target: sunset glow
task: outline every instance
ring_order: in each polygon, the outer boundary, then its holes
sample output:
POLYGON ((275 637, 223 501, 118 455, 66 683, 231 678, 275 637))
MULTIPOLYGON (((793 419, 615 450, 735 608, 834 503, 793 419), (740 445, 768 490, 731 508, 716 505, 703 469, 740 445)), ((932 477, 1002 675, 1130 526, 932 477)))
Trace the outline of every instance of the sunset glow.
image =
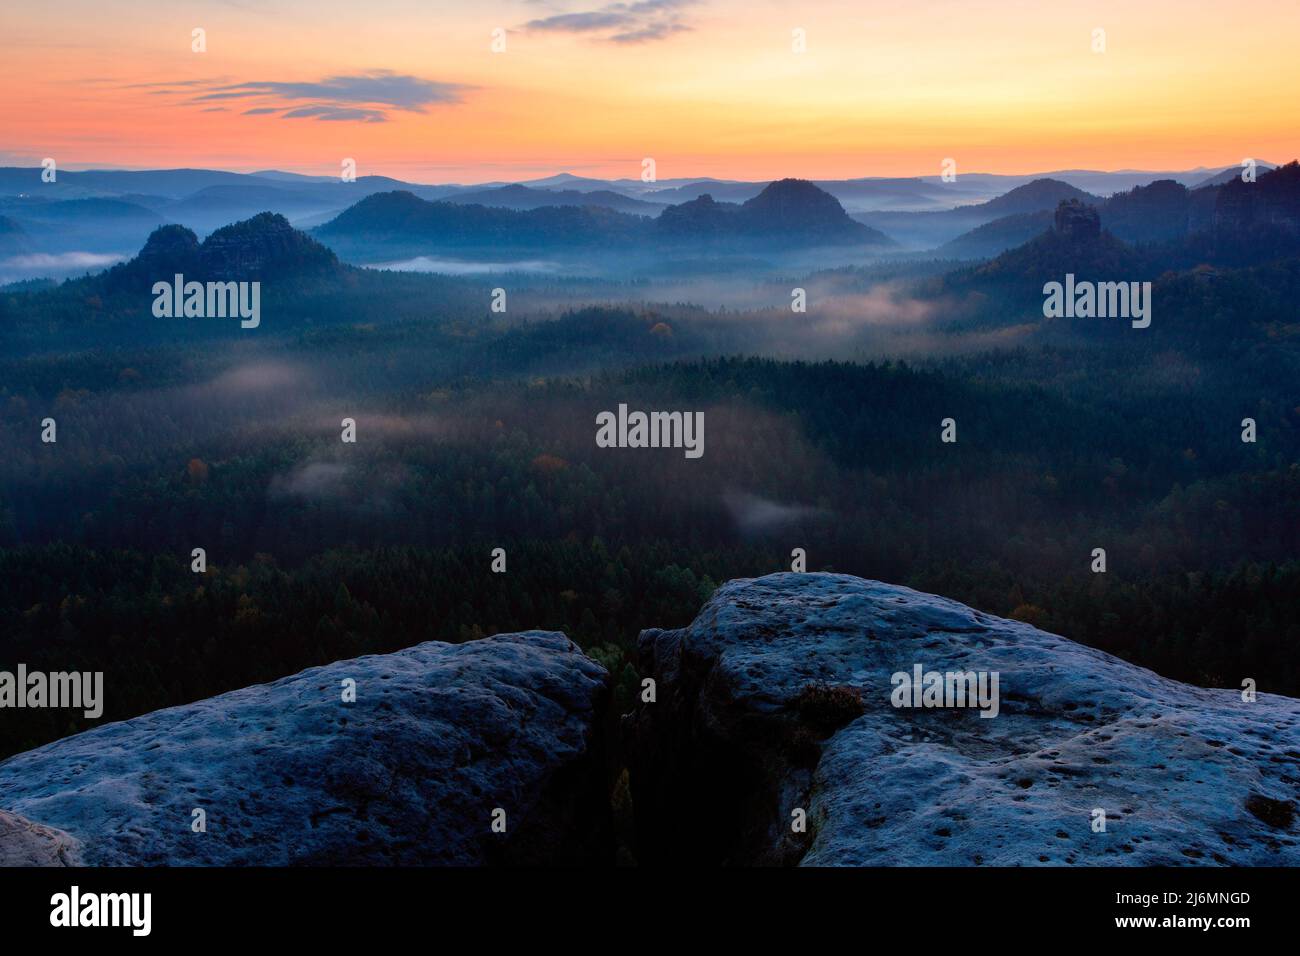
POLYGON ((665 0, 620 4, 292 0, 264 4, 139 2, 128 7, 81 0, 51 0, 42 4, 6 4, 0 15, 0 165, 36 165, 48 155, 65 167, 197 167, 335 174, 343 157, 356 158, 359 172, 423 181, 519 180, 564 171, 602 177, 637 177, 644 156, 656 159, 658 177, 707 176, 742 178, 935 175, 944 157, 956 159, 959 170, 1015 173, 1070 168, 1180 169, 1234 164, 1249 156, 1282 163, 1300 152, 1294 93, 1300 73, 1293 46, 1300 33, 1300 6, 1293 2, 1062 2, 1045 9, 1007 0, 978 4, 932 0, 904 5, 665 0), (205 30, 206 52, 192 52, 193 29, 205 30), (806 53, 791 51, 795 29, 806 31, 806 53), (507 30, 505 51, 491 50, 496 28, 507 30), (1105 30, 1105 52, 1093 52, 1093 30, 1105 30))

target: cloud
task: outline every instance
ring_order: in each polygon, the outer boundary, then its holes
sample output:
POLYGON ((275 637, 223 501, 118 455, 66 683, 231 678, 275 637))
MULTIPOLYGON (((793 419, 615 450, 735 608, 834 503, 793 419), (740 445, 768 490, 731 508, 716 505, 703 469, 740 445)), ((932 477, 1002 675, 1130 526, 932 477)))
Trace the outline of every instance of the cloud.
POLYGON ((334 76, 312 82, 257 81, 231 84, 214 88, 198 96, 199 100, 238 98, 272 98, 291 101, 315 101, 333 104, 367 104, 414 112, 423 112, 427 106, 460 102, 463 95, 469 88, 461 84, 441 82, 385 70, 378 70, 361 74, 334 76))
POLYGON ((391 112, 423 113, 433 106, 460 104, 473 87, 457 83, 438 81, 387 70, 374 70, 357 74, 329 76, 316 81, 256 81, 232 82, 228 80, 184 83, 174 82, 154 84, 153 94, 185 97, 183 102, 210 110, 222 108, 214 105, 229 101, 248 101, 249 108, 242 115, 278 114, 284 119, 313 119, 321 121, 374 123, 387 121, 391 112))
POLYGON ((697 4, 700 0, 638 0, 630 3, 611 3, 594 10, 556 14, 530 21, 524 25, 524 30, 592 35, 609 42, 625 44, 633 44, 656 41, 692 29, 682 19, 682 9, 697 4))
POLYGON ((318 105, 298 108, 285 112, 282 118, 290 119, 303 118, 313 118, 325 121, 385 122, 387 115, 380 110, 365 108, 330 106, 322 106, 318 105))

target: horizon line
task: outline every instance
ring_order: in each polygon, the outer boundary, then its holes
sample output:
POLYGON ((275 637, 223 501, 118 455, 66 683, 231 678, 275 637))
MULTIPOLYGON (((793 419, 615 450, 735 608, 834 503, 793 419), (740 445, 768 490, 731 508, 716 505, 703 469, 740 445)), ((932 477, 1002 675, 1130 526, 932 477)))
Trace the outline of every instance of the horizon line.
MULTIPOLYGON (((281 174, 328 181, 341 179, 337 174, 307 173, 279 167, 267 167, 249 170, 212 166, 101 166, 73 163, 59 168, 62 172, 79 173, 215 172, 246 176, 265 176, 269 174, 281 174)), ((1024 173, 981 170, 956 174, 956 181, 973 176, 995 176, 1007 178, 1042 177, 1058 174, 1153 175, 1175 173, 1198 173, 1215 174, 1244 165, 1241 161, 1221 165, 1180 168, 1150 169, 1127 167, 1115 169, 1101 169, 1085 167, 1061 167, 1024 173)), ((633 177, 613 178, 583 175, 563 169, 557 172, 531 176, 526 179, 496 179, 445 181, 426 181, 407 179, 386 172, 370 172, 358 175, 356 179, 385 178, 417 186, 485 186, 495 184, 519 185, 567 176, 574 179, 613 183, 641 181, 633 177)), ((723 183, 754 184, 778 181, 783 178, 800 179, 811 182, 849 182, 867 180, 921 180, 942 178, 940 173, 889 176, 868 174, 840 178, 789 176, 755 179, 721 178, 715 175, 681 175, 644 183, 651 187, 657 182, 688 182, 711 181, 723 183)), ((0 168, 30 170, 39 174, 42 169, 40 164, 32 166, 20 165, 4 166, 0 168)), ((1276 167, 1286 164, 1260 159, 1253 160, 1261 166, 1276 167)))

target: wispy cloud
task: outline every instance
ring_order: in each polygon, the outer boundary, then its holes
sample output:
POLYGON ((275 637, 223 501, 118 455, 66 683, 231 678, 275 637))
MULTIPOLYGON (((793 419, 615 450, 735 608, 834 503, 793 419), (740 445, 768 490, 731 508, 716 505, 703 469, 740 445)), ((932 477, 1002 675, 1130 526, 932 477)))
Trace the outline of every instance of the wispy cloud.
POLYGON ((421 113, 434 106, 459 104, 472 88, 468 85, 433 80, 386 70, 374 70, 358 74, 329 76, 315 81, 215 81, 203 83, 159 83, 153 93, 182 96, 188 104, 212 108, 210 104, 242 100, 250 105, 242 115, 278 115, 285 119, 311 119, 340 122, 385 122, 391 111, 421 113))
POLYGON ((626 44, 634 44, 661 40, 692 28, 684 21, 683 9, 699 4, 700 0, 638 0, 630 3, 625 2, 611 3, 592 10, 560 13, 533 20, 525 24, 524 29, 529 31, 585 34, 610 42, 626 44))
POLYGON ((384 122, 387 117, 382 110, 366 108, 335 106, 337 105, 312 105, 293 109, 282 114, 285 119, 310 118, 328 121, 384 122))

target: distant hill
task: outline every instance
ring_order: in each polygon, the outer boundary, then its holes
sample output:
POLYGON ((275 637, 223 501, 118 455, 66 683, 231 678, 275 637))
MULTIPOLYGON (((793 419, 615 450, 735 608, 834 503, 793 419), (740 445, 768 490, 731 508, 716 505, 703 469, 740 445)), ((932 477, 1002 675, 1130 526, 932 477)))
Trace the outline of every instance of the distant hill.
POLYGON ((1238 177, 1231 179, 1218 189, 1213 217, 1213 230, 1222 241, 1232 241, 1265 236, 1282 239, 1293 239, 1300 234, 1300 163, 1293 161, 1258 177, 1255 183, 1244 182, 1238 177))
POLYGON ((988 201, 971 207, 965 207, 964 211, 973 212, 989 216, 990 220, 1004 216, 1054 210, 1061 201, 1077 200, 1086 204, 1098 204, 1099 198, 1060 180, 1046 178, 1035 180, 988 201))
POLYGON ((55 347, 117 347, 238 336, 292 333, 327 326, 419 320, 428 316, 429 301, 436 301, 442 313, 460 318, 481 315, 487 292, 471 281, 438 276, 383 272, 341 264, 335 253, 276 214, 266 213, 220 228, 200 242, 193 231, 176 223, 156 228, 133 257, 104 271, 68 279, 56 285, 42 282, 17 282, 6 285, 0 300, 0 355, 11 356, 55 347), (186 282, 260 282, 261 322, 254 334, 237 321, 194 317, 194 321, 174 321, 153 315, 156 282, 171 284, 179 272, 186 282))
POLYGON ((1003 253, 974 271, 974 277, 983 280, 1028 280, 1030 286, 1038 286, 1042 281, 1058 279, 1067 272, 1075 274, 1078 279, 1102 281, 1121 279, 1127 281, 1152 277, 1153 266, 1140 252, 1102 229, 1097 208, 1077 201, 1061 203, 1054 214, 1052 228, 1024 245, 1003 253))
MULTIPOLYGON (((1095 205, 1103 200, 1065 182, 1052 179, 1039 179, 1017 186, 1004 194, 987 201, 941 211, 925 212, 898 212, 861 214, 853 217, 858 221, 872 226, 905 245, 926 249, 944 246, 971 231, 1005 217, 1051 211, 1063 200, 1076 200, 1095 205)), ((957 248, 993 248, 990 240, 999 233, 996 229, 957 248)), ((1015 226, 1009 226, 1011 238, 1021 238, 1015 226)))
POLYGON ((665 208, 664 204, 635 199, 607 189, 597 189, 588 191, 537 189, 519 184, 514 184, 495 188, 462 192, 447 197, 449 201, 461 204, 477 204, 490 207, 501 207, 519 210, 527 210, 550 206, 597 206, 636 215, 656 216, 665 208))
POLYGON ((550 206, 524 211, 475 204, 465 205, 447 201, 426 201, 403 191, 368 196, 313 232, 328 241, 437 248, 482 249, 595 246, 613 242, 633 241, 641 232, 642 218, 594 206, 550 206))
MULTIPOLYGON (((239 184, 206 187, 167 207, 167 213, 176 221, 186 223, 186 215, 196 214, 206 218, 216 215, 227 217, 239 214, 240 209, 248 212, 273 211, 287 215, 293 212, 318 211, 328 207, 343 208, 351 197, 336 188, 335 195, 325 200, 314 192, 308 193, 269 185, 239 184)), ((222 225, 235 220, 224 217, 222 225)))
POLYGON ((91 198, 61 200, 41 197, 11 197, 0 199, 0 213, 15 221, 26 233, 32 251, 57 254, 71 251, 124 253, 139 246, 151 231, 166 221, 159 213, 138 204, 117 199, 91 198))
POLYGON ((692 200, 667 207, 656 222, 656 231, 660 237, 671 239, 678 238, 695 241, 704 240, 713 241, 733 234, 733 220, 739 212, 739 204, 717 202, 711 194, 706 193, 692 200))
POLYGON ((1162 180, 1111 196, 1101 208, 1101 220, 1104 227, 1116 236, 1130 242, 1156 242, 1183 237, 1188 232, 1191 200, 1187 187, 1173 180, 1162 180))
MULTIPOLYGON (((1240 179, 1244 171, 1241 165, 1225 167, 1222 171, 1190 184, 1190 188, 1194 190, 1209 186, 1222 185, 1236 179, 1240 179)), ((1262 161, 1256 161, 1256 172, 1257 176, 1265 172, 1277 168, 1272 164, 1262 161)))
POLYGON ((20 224, 14 220, 5 216, 0 216, 0 255, 7 256, 21 254, 30 250, 27 234, 20 224))
MULTIPOLYGON (((1050 207, 1028 201, 1039 207, 1032 212, 1020 211, 989 222, 940 247, 941 254, 965 258, 991 257, 1025 243, 1046 231, 1051 225, 1052 217, 1048 209, 1063 201, 1077 200, 1097 208, 1102 228, 1115 237, 1129 243, 1151 243, 1183 238, 1188 233, 1192 219, 1193 200, 1187 187, 1172 180, 1161 180, 1149 185, 1136 187, 1103 200, 1058 182, 1055 189, 1041 191, 1040 200, 1057 197, 1050 207)), ((1025 191, 1050 180, 1043 180, 1016 190, 978 208, 1016 208, 1024 205, 1025 191)), ((1207 192, 1208 201, 1198 200, 1202 219, 1207 219, 1213 196, 1207 192)))
MULTIPOLYGON (((1294 251, 1300 244, 1300 167, 1295 162, 1261 173, 1254 184, 1233 175, 1220 184, 1191 189, 1169 178, 1133 188, 1102 200, 1089 197, 1097 206, 1101 228, 1114 237, 1128 243, 1159 248, 1158 253, 1170 267, 1192 265, 1192 260, 1240 264, 1294 251)), ((995 256, 1035 238, 1050 227, 1050 216, 1040 214, 1008 216, 979 227, 943 245, 938 251, 943 256, 957 258, 982 258, 995 256)))
POLYGON ((804 238, 811 241, 851 241, 890 244, 883 235, 852 220, 837 199, 811 182, 797 179, 784 179, 768 185, 758 195, 742 204, 739 213, 742 228, 764 237, 781 235, 804 238))
POLYGON ((966 259, 984 259, 991 258, 1009 249, 1025 244, 1043 233, 1051 227, 1053 215, 1051 211, 1040 210, 1033 212, 1010 215, 979 226, 938 248, 937 255, 941 258, 966 259))
POLYGON ((20 204, 12 202, 6 206, 12 213, 26 220, 33 221, 75 225, 92 220, 156 225, 164 220, 157 212, 137 204, 116 199, 87 198, 59 201, 33 201, 20 204))
POLYGON ((888 238, 851 220, 835 199, 806 181, 784 180, 767 186, 759 195, 739 206, 720 205, 708 197, 666 208, 655 221, 597 206, 546 206, 522 210, 446 201, 427 202, 405 191, 369 196, 313 232, 328 242, 355 248, 362 243, 449 249, 529 249, 598 247, 603 250, 626 248, 629 252, 664 244, 725 242, 734 245, 849 244, 887 246, 888 238))
POLYGON ((1001 253, 987 262, 950 273, 941 281, 942 294, 976 304, 970 320, 977 325, 1000 325, 1040 318, 1044 282, 1063 281, 1066 274, 1073 274, 1078 281, 1145 281, 1154 279, 1160 270, 1146 255, 1101 229, 1097 207, 1074 200, 1058 205, 1048 229, 1026 243, 1001 253))
POLYGON ((136 257, 109 270, 103 277, 107 291, 140 291, 158 281, 169 281, 174 274, 181 273, 189 280, 208 281, 258 281, 329 274, 343 268, 333 252, 304 233, 294 229, 282 215, 262 213, 247 220, 218 229, 200 243, 192 230, 180 225, 168 225, 155 230, 136 257))
POLYGON ((654 223, 654 231, 661 241, 709 242, 757 242, 776 245, 803 244, 856 244, 884 247, 894 244, 887 236, 852 219, 835 198, 811 182, 794 179, 785 179, 770 184, 757 195, 739 205, 717 202, 709 195, 666 209, 654 223))
POLYGON ((613 184, 609 181, 587 177, 582 177, 567 173, 561 173, 555 175, 525 182, 520 185, 540 189, 552 189, 571 190, 583 192, 595 190, 606 190, 611 188, 613 184))
POLYGON ((647 194, 647 198, 657 202, 672 204, 680 204, 707 195, 718 201, 738 204, 756 196, 764 187, 763 183, 734 182, 711 180, 702 180, 673 187, 666 187, 654 190, 647 194))
MULTIPOLYGON (((813 184, 838 200, 848 213, 871 211, 939 211, 986 197, 988 191, 968 189, 966 184, 936 183, 919 177, 901 178, 868 177, 848 180, 815 180, 813 184)), ((657 201, 678 203, 708 195, 720 202, 740 203, 757 196, 765 187, 764 183, 700 180, 649 192, 646 197, 657 201)))

